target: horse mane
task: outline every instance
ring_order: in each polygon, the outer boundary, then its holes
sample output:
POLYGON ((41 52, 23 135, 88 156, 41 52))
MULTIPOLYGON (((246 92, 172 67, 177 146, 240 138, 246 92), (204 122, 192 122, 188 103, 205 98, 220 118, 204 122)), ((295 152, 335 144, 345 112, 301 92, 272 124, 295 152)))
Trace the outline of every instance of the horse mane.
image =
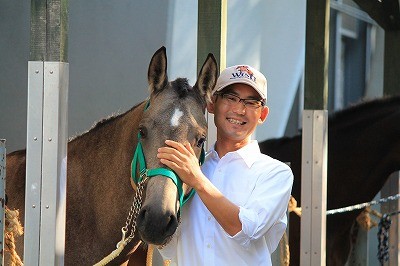
MULTIPOLYGON (((177 79, 171 82, 172 87, 175 88, 179 98, 181 99, 187 97, 191 94, 199 101, 204 102, 204 100, 201 96, 194 92, 193 88, 190 86, 187 78, 177 78, 177 79)), ((69 138, 69 141, 73 141, 79 138, 88 133, 92 133, 95 132, 100 129, 112 122, 116 119, 123 116, 127 113, 138 107, 141 103, 137 104, 127 111, 123 113, 114 113, 109 116, 102 119, 96 122, 89 130, 85 131, 78 135, 69 138)))
POLYGON ((79 138, 88 133, 92 133, 97 131, 115 120, 115 119, 119 118, 123 116, 129 112, 137 108, 141 103, 139 103, 137 104, 127 111, 123 113, 114 113, 107 117, 103 118, 95 123, 94 124, 91 128, 85 131, 78 135, 70 137, 69 140, 69 142, 79 139, 79 138))
POLYGON ((355 103, 344 109, 339 111, 335 111, 335 112, 329 115, 330 123, 337 124, 344 119, 347 120, 353 115, 357 115, 361 113, 370 112, 374 113, 374 110, 378 109, 382 110, 383 106, 390 106, 394 105, 395 106, 400 107, 400 94, 395 96, 385 96, 380 98, 372 99, 364 99, 359 102, 355 103))

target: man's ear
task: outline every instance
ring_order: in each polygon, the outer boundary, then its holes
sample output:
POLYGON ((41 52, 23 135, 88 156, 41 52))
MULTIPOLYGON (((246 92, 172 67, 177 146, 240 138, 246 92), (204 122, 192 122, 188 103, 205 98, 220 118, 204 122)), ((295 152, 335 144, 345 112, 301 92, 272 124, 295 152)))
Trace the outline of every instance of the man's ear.
POLYGON ((265 106, 261 111, 260 117, 258 123, 261 124, 265 121, 269 113, 269 109, 268 106, 265 106))
POLYGON ((210 113, 214 114, 214 105, 216 100, 216 96, 212 96, 211 99, 211 101, 207 102, 207 111, 210 113))

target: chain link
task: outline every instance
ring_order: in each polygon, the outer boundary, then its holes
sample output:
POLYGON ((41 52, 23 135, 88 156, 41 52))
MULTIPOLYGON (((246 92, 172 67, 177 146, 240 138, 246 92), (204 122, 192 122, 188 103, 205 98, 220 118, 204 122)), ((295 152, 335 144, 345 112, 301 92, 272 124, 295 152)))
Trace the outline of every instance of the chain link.
POLYGON ((125 236, 129 229, 132 231, 126 240, 127 244, 128 243, 133 239, 135 234, 136 228, 136 220, 142 205, 142 197, 144 188, 146 183, 148 179, 147 175, 137 186, 137 190, 127 218, 125 226, 121 228, 123 236, 122 241, 117 244, 117 248, 123 240, 124 242, 125 240, 125 236))

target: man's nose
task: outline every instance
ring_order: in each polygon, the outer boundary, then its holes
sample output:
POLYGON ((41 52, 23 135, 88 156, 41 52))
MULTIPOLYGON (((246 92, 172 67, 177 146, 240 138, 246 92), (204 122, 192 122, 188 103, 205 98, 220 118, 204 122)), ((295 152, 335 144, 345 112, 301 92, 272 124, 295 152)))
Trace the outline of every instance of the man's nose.
POLYGON ((237 102, 234 106, 233 111, 240 114, 244 114, 246 109, 246 107, 243 101, 241 101, 237 102))

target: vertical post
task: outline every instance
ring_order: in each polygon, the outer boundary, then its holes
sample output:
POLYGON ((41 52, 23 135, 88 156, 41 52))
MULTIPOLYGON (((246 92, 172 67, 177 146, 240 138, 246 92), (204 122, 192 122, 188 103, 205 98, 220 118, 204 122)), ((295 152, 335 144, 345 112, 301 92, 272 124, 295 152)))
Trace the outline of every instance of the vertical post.
POLYGON ((67 60, 67 54, 68 0, 31 0, 31 27, 30 60, 28 64, 28 99, 27 146, 25 220, 24 261, 26 265, 64 265, 65 230, 66 173, 67 151, 67 107, 69 71, 67 60))
MULTIPOLYGON (((400 40, 400 30, 392 31, 386 30, 385 35, 384 69, 384 95, 395 95, 400 93, 398 85, 400 82, 400 58, 399 54, 400 50, 399 46, 400 40)), ((399 265, 400 261, 399 244, 398 246, 399 240, 400 224, 398 215, 392 216, 392 224, 389 231, 389 247, 390 245, 389 254, 389 260, 388 265, 399 265)), ((389 177, 381 191, 381 197, 386 197, 400 193, 400 172, 396 172, 389 177)), ((399 200, 389 202, 382 205, 381 210, 382 213, 390 213, 399 210, 400 206, 399 200)))
POLYGON ((0 265, 4 265, 4 239, 5 219, 5 194, 6 162, 6 140, 4 139, 0 139, 0 202, 1 200, 0 209, 0 265))
POLYGON ((303 126, 302 153, 302 163, 301 204, 302 208, 301 229, 300 252, 300 265, 326 265, 326 201, 327 177, 326 173, 327 169, 327 117, 328 77, 329 33, 329 24, 330 0, 307 0, 306 33, 305 89, 304 94, 303 126))
MULTIPOLYGON (((208 53, 213 53, 221 70, 223 70, 226 66, 226 42, 227 20, 227 0, 206 0, 202 1, 198 1, 198 30, 197 65, 198 73, 208 53)), ((207 113, 208 128, 207 149, 216 142, 216 128, 214 123, 212 114, 207 113)))
MULTIPOLYGON (((386 265, 399 265, 400 261, 400 257, 398 244, 400 240, 399 238, 400 228, 399 218, 398 215, 394 215, 391 217, 392 223, 389 230, 389 259, 386 265)), ((389 177, 381 191, 381 197, 383 198, 395 195, 399 193, 400 181, 400 173, 398 170, 389 177)), ((400 208, 400 200, 391 201, 382 204, 381 209, 381 213, 386 213, 397 212, 400 208)))

